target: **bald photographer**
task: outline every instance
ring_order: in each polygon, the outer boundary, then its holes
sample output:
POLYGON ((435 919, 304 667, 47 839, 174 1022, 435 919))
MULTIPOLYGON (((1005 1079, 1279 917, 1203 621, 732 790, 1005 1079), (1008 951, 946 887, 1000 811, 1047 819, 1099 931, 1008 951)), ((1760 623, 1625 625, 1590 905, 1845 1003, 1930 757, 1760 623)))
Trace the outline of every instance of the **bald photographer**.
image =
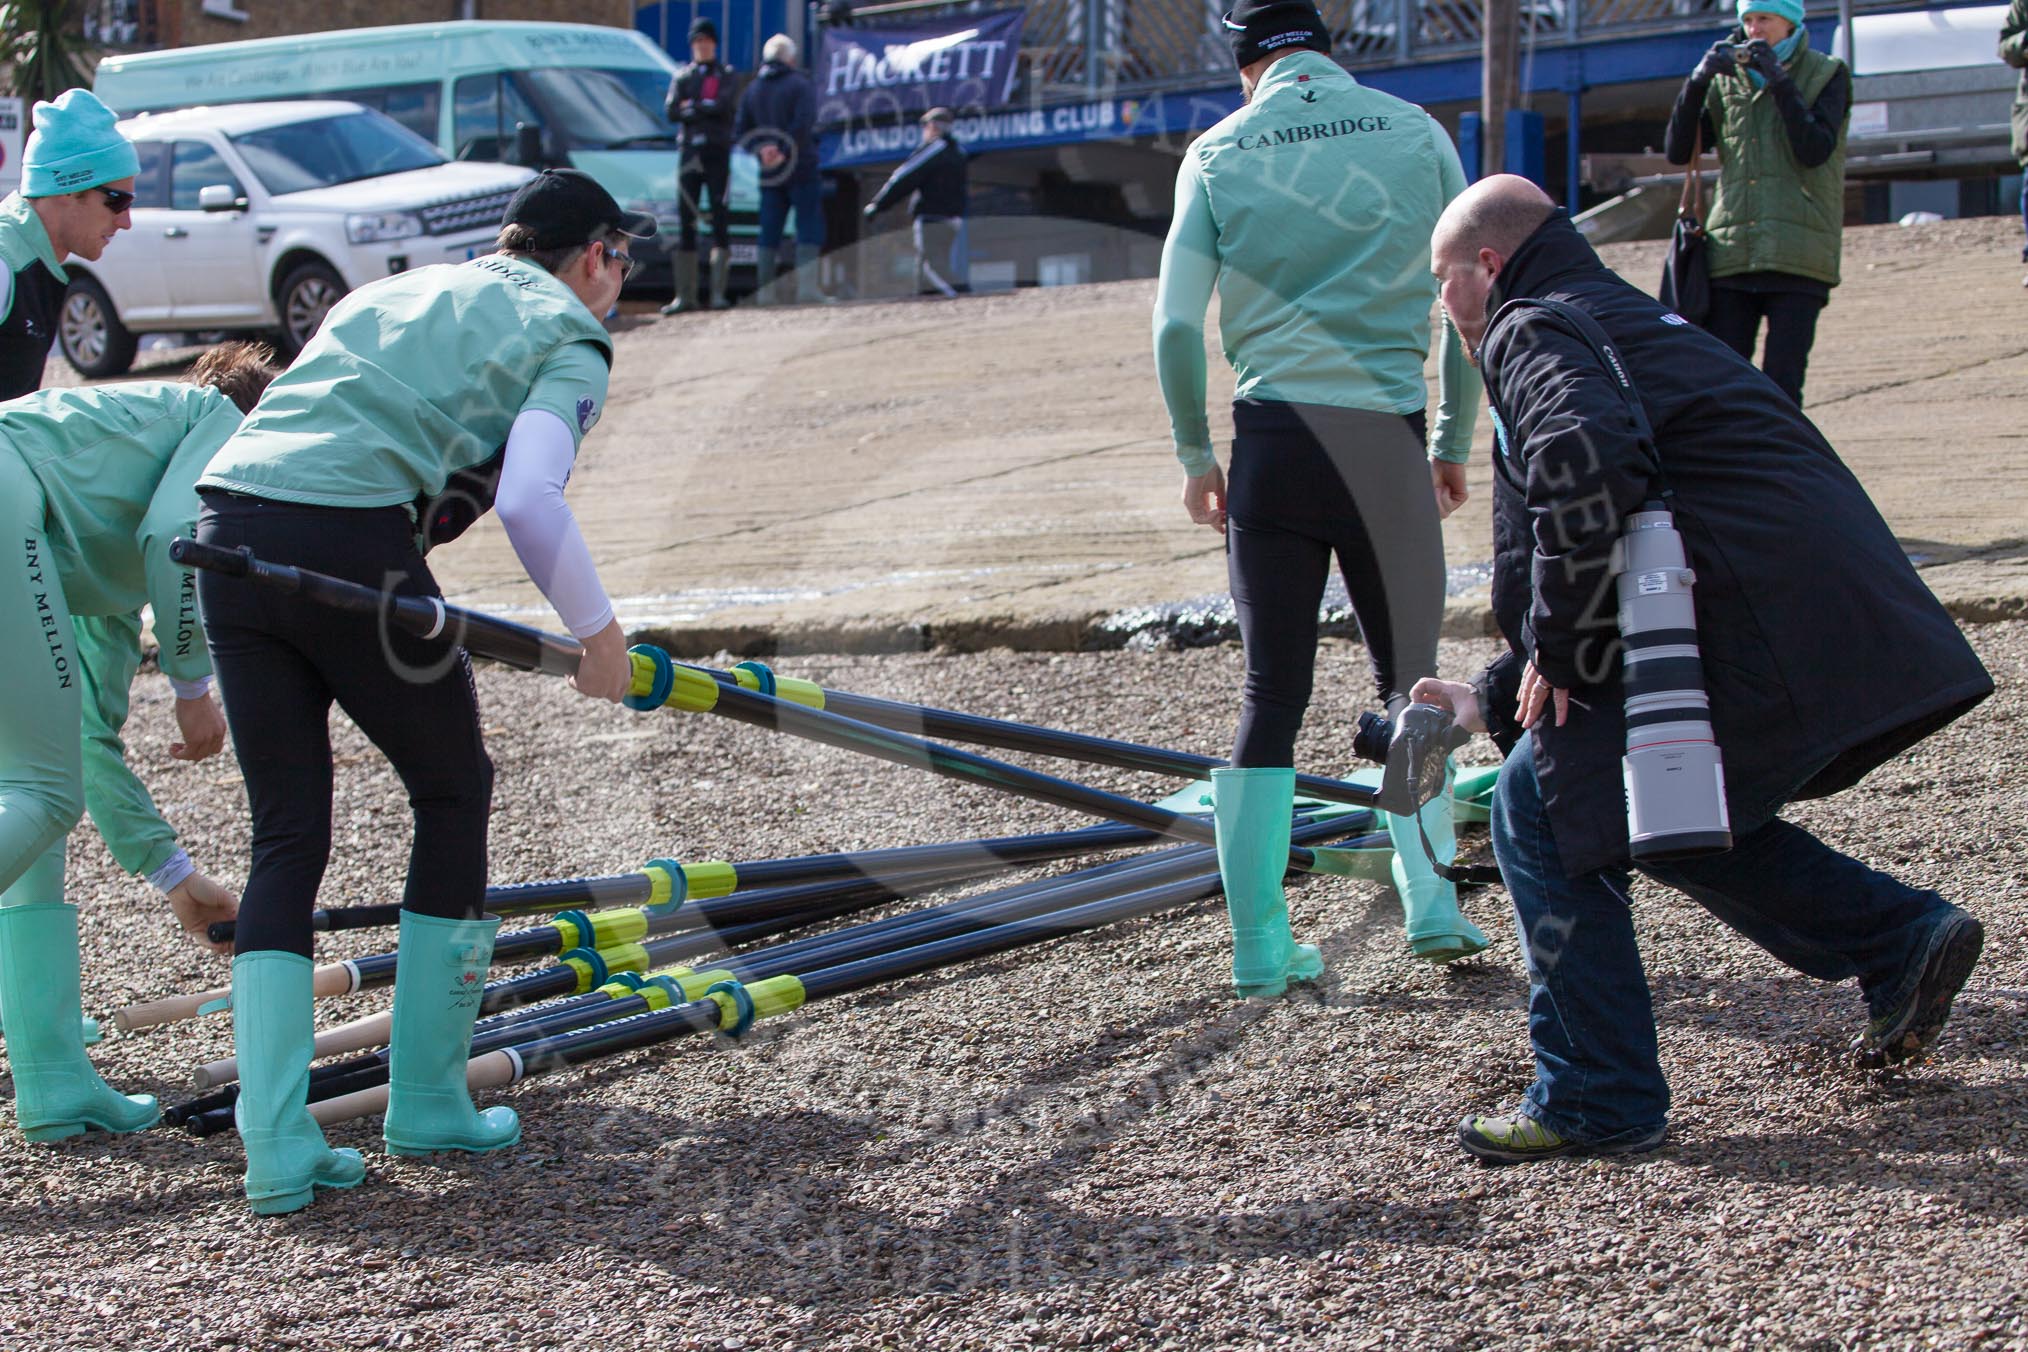
POLYGON ((1496 422, 1493 611, 1511 650, 1471 684, 1422 680, 1413 697, 1452 709, 1462 727, 1490 733, 1507 754, 1494 801, 1492 844, 1514 904, 1527 967, 1535 1079, 1517 1108, 1462 1121, 1462 1148, 1488 1163, 1651 1150, 1664 1142, 1669 1102, 1629 899, 1634 869, 1681 892, 1790 967, 1822 981, 1855 981, 1867 1016, 1854 1053, 1866 1067, 1917 1061, 1933 1046, 1982 948, 1982 926, 1968 912, 1843 855, 1777 814, 1786 803, 1838 793, 1980 703, 1994 684, 1961 633, 1920 579, 1859 483, 1785 392, 1733 350, 1614 275, 1538 187, 1501 175, 1475 184, 1443 212, 1431 254, 1446 313, 1479 362, 1496 422))

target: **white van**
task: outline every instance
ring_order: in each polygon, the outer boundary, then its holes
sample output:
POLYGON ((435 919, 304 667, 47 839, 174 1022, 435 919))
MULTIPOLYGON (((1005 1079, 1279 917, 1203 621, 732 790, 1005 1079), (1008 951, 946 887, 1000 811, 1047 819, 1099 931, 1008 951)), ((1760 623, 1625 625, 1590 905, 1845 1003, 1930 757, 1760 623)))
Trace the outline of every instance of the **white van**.
MULTIPOLYGON (((664 101, 677 64, 642 33, 610 27, 560 23, 454 21, 342 30, 107 57, 98 67, 93 92, 122 114, 259 100, 342 98, 380 111, 429 140, 451 159, 573 166, 590 174, 626 207, 657 216, 660 233, 640 251, 651 272, 666 275, 666 252, 676 237, 677 128, 665 116, 664 101)), ((750 155, 735 151, 731 190, 735 264, 752 265, 758 201, 758 166, 750 155)))
POLYGON ((433 145, 378 113, 346 101, 302 101, 194 109, 128 119, 118 125, 140 155, 130 230, 116 237, 97 261, 72 260, 56 335, 65 358, 83 374, 96 378, 117 375, 131 367, 140 333, 157 332, 266 331, 288 357, 313 335, 334 301, 366 281, 426 264, 461 261, 492 249, 507 202, 532 171, 511 165, 450 163, 433 145))

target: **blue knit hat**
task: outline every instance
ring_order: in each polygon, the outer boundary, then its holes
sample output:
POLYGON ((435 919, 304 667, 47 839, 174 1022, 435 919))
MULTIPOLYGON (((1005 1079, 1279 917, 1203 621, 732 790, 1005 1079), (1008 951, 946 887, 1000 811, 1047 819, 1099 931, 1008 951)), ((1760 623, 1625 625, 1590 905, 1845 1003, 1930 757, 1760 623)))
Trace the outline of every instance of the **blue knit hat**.
POLYGON ((80 191, 139 174, 139 160, 133 145, 116 130, 116 114, 88 90, 71 88, 53 102, 37 102, 33 109, 33 130, 25 147, 21 195, 28 198, 45 197, 80 191))
POLYGON ((1750 13, 1766 13, 1785 19, 1795 28, 1801 28, 1805 20, 1804 7, 1800 0, 1737 0, 1737 15, 1742 20, 1750 13))

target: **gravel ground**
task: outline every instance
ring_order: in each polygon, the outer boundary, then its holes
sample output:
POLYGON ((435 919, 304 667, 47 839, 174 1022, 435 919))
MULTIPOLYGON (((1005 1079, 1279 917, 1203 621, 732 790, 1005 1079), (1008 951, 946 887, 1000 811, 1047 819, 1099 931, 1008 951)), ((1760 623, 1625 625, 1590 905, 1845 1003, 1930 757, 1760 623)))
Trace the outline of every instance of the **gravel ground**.
MULTIPOLYGON (((1862 1017, 1854 993, 1789 974, 1677 897, 1646 893, 1637 913, 1677 1101, 1668 1147, 1655 1156, 1488 1171, 1458 1154, 1450 1130, 1464 1111, 1509 1105, 1529 1080, 1522 973, 1501 892, 1468 903, 1496 943, 1482 959, 1441 971, 1405 959, 1393 899, 1373 884, 1325 881, 1295 893, 1299 933, 1321 942, 1331 969, 1321 986, 1276 1002, 1236 1003, 1222 993, 1224 921, 1215 903, 837 1001, 761 1026, 740 1045, 677 1044, 522 1085, 504 1097, 523 1113, 524 1144, 494 1157, 446 1163, 381 1157, 374 1122, 335 1129, 333 1141, 369 1150, 370 1182, 291 1218, 256 1220, 238 1198, 239 1145, 166 1131, 32 1148, 0 1126, 0 1213, 16 1254, 0 1281, 0 1339, 15 1348, 444 1347, 613 1344, 692 1348, 1779 1345, 2028 1346, 2028 1175, 2022 795, 2008 772, 2028 697, 2028 624, 1972 629, 2001 694, 1854 793, 1794 813, 1837 845, 1968 905, 1987 921, 1989 945, 1936 1062, 1881 1078, 1848 1070, 1840 1051, 1862 1017)), ((479 680, 499 780, 493 861, 500 882, 630 869, 655 856, 751 858, 1069 824, 1061 813, 700 716, 621 714, 526 675, 488 670, 479 680)), ((1229 737, 1241 665, 1229 646, 1184 653, 801 658, 783 668, 833 685, 1215 752, 1229 737)), ((83 831, 72 842, 93 1010, 216 983, 225 967, 169 932, 165 914, 83 831)), ((324 899, 332 905, 394 898, 403 869, 407 814, 392 774, 341 718, 338 844, 324 899)), ((137 691, 133 751, 204 865, 240 877, 246 834, 236 769, 169 763, 167 683, 149 675, 137 691)), ((115 1084, 179 1099, 190 1065, 228 1053, 225 1020, 108 1039, 95 1056, 115 1084)), ((1347 697, 1312 716, 1305 763, 1341 767, 1365 674, 1359 650, 1333 642, 1324 659, 1347 697)), ((1466 674, 1489 649, 1447 644, 1445 666, 1466 674)), ((1098 773, 1097 781, 1144 795, 1167 790, 1148 779, 1098 773)), ((326 1022, 377 1007, 384 996, 322 1007, 326 1022)), ((372 936, 349 935, 323 955, 373 950, 372 936)))

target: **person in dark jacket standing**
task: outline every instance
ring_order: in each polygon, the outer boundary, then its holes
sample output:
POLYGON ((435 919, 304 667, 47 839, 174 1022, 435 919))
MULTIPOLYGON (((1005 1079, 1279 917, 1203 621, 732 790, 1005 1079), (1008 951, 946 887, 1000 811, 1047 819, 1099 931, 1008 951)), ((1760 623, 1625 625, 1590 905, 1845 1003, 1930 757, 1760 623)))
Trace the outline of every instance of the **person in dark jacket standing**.
POLYGON ((869 220, 901 196, 908 194, 917 264, 916 273, 918 295, 938 294, 949 299, 969 291, 969 253, 966 223, 968 191, 967 158, 952 132, 953 113, 938 106, 922 115, 922 144, 890 177, 863 212, 869 220))
POLYGON ((1731 350, 1615 276, 1535 185, 1510 175, 1479 182, 1444 212, 1432 251, 1446 313, 1477 353, 1496 420, 1493 611, 1511 650, 1470 685, 1424 679, 1414 697, 1443 704, 1508 750, 1496 794, 1491 834, 1527 958, 1536 1079, 1517 1112, 1466 1118, 1458 1131, 1467 1152, 1493 1162, 1652 1149, 1663 1140, 1669 1098, 1629 906, 1627 811, 1619 763, 1627 736, 1610 559, 1625 516, 1659 494, 1669 503, 1693 570, 1696 628, 1734 845, 1727 853, 1641 866, 1789 965, 1821 981, 1856 979, 1870 1018, 1856 1050, 1864 1066, 1918 1060, 1934 1042, 1982 947, 1982 927, 1966 912, 1843 855, 1776 815, 1784 803, 1837 793, 1972 708, 1995 688, 1970 646, 1918 576, 1859 483, 1785 394, 1731 350), (1528 301, 1558 301, 1587 317, 1604 342, 1589 340, 1585 323, 1528 301), (1493 291, 1507 303, 1488 319, 1493 291))
POLYGON ((697 226, 700 193, 709 194, 712 244, 709 260, 710 309, 725 308, 730 265, 730 207, 728 198, 734 118, 737 104, 734 72, 718 60, 717 28, 710 20, 699 18, 688 29, 692 60, 673 77, 666 101, 667 116, 682 129, 678 187, 679 246, 672 256, 675 295, 660 312, 668 316, 697 308, 698 252, 697 226))
POLYGON ((1718 150, 1720 176, 1706 225, 1712 286, 1710 311, 1702 325, 1741 355, 1751 358, 1762 319, 1768 327, 1762 368, 1799 406, 1819 314, 1840 278, 1845 134, 1852 98, 1850 70, 1836 58, 1810 49, 1801 0, 1737 0, 1741 26, 1711 48, 1683 84, 1665 133, 1664 154, 1673 164, 1688 164, 1700 126, 1703 146, 1718 150))
POLYGON ((24 148, 21 189, 0 202, 0 400, 11 400, 40 389, 68 280, 61 263, 71 254, 95 262, 117 232, 132 227, 130 213, 139 161, 132 144, 117 131, 115 113, 88 91, 73 88, 53 102, 37 102, 32 110, 33 130, 24 148))
POLYGON ((797 67, 798 48, 791 38, 778 33, 764 43, 762 67, 741 96, 735 128, 737 141, 753 150, 761 165, 758 235, 759 283, 755 302, 764 304, 780 300, 773 283, 775 259, 791 210, 795 219, 797 299, 803 302, 821 302, 817 263, 825 238, 816 133, 816 97, 810 81, 797 67))
MULTIPOLYGON (((2022 70, 2011 110, 2011 150, 2023 169, 2020 202, 2024 225, 2024 231, 2028 231, 2028 0, 2012 0, 2000 37, 1998 55, 2007 65, 2022 70)), ((2023 241, 2022 261, 2028 264, 2028 241, 2023 241)), ((2028 275, 2024 275, 2023 286, 2028 288, 2028 275)))

